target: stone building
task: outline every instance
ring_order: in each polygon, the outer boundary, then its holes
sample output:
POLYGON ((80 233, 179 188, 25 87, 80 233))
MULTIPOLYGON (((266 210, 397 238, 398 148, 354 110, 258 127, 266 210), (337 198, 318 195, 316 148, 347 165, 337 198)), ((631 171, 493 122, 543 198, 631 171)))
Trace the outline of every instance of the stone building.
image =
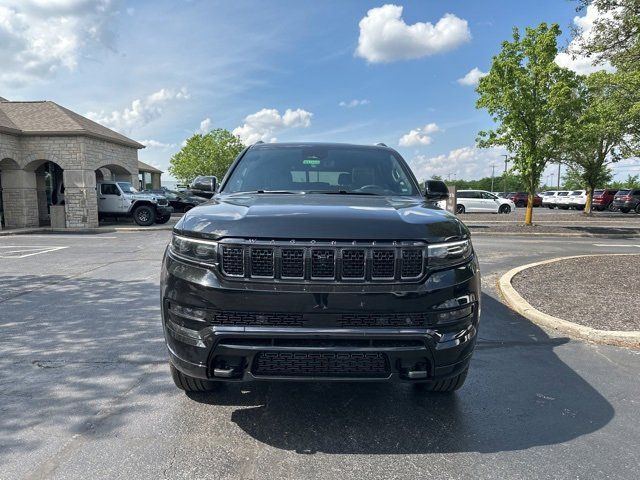
POLYGON ((130 182, 135 187, 139 186, 138 167, 138 151, 143 145, 50 101, 16 102, 0 98, 0 178, 2 222, 5 228, 35 227, 48 224, 51 205, 63 205, 66 228, 90 228, 98 226, 96 181, 107 178, 130 182))

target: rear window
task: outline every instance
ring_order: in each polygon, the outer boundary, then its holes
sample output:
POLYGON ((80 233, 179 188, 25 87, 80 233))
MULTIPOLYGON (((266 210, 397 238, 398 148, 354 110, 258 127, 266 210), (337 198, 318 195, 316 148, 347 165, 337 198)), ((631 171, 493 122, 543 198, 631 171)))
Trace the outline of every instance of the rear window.
POLYGON ((596 196, 601 196, 605 194, 605 191, 603 190, 594 190, 593 195, 596 196))
POLYGON ((582 191, 580 190, 576 191, 573 191, 569 194, 574 195, 581 195, 582 193, 582 191))
POLYGON ((566 192, 562 191, 564 192, 558 192, 558 196, 566 196, 570 193, 568 192, 566 192))
POLYGON ((631 190, 620 190, 616 193, 616 195, 625 196, 623 195, 628 195, 630 191, 631 190))

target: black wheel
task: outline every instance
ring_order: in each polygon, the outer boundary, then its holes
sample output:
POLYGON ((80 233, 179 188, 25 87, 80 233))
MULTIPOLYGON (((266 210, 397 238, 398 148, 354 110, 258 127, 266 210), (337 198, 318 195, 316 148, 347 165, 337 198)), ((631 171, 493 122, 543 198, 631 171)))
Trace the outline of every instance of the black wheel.
POLYGON ((463 214, 465 213, 465 209, 464 205, 458 204, 456 207, 456 213, 459 214, 463 214))
POLYGON ((138 225, 143 226, 149 226, 153 224, 155 219, 155 213, 153 209, 149 206, 145 205, 141 205, 134 209, 133 216, 134 220, 138 225))
POLYGON ((219 382, 205 380, 188 376, 181 372, 174 366, 170 364, 171 375, 176 387, 187 392, 206 392, 215 390, 221 387, 221 383, 219 382))
POLYGON ((630 208, 625 207, 621 207, 620 210, 622 213, 626 213, 625 214, 630 212, 630 208))
POLYGON ((606 208, 608 211, 613 212, 617 210, 615 206, 614 207, 613 202, 611 202, 606 208))
POLYGON ((163 224, 167 223, 170 219, 171 218, 171 214, 167 214, 162 216, 158 215, 156 216, 155 223, 159 224, 163 224))
POLYGON ((638 214, 640 214, 640 203, 639 203, 636 205, 635 212, 638 214))
POLYGON ((505 204, 506 205, 501 205, 499 208, 499 213, 502 214, 508 214, 511 212, 511 208, 510 206, 505 204))
POLYGON ((516 206, 520 208, 527 206, 525 205, 527 204, 523 201, 518 201, 517 203, 516 201, 516 206))
POLYGON ((549 209, 553 209, 555 207, 553 205, 549 204, 548 207, 549 209))
POLYGON ((415 384, 416 390, 423 392, 450 393, 460 389, 464 385, 468 372, 468 366, 466 369, 456 376, 451 378, 435 382, 427 382, 415 384))

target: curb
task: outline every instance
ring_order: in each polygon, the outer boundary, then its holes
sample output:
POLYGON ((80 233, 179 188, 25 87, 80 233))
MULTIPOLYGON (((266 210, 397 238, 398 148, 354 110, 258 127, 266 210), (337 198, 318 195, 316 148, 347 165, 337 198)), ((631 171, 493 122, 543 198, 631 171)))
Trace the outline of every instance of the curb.
POLYGON ((529 264, 514 268, 503 275, 498 281, 498 290, 508 306, 518 313, 536 324, 568 335, 572 337, 596 343, 640 349, 640 331, 622 331, 600 330, 570 322, 544 313, 536 309, 525 300, 514 288, 511 283, 514 276, 520 272, 529 268, 568 259, 576 258, 615 255, 630 255, 628 254, 607 254, 603 255, 581 255, 561 257, 529 264))
POLYGON ((35 227, 31 229, 23 229, 0 231, 0 237, 7 236, 12 236, 36 234, 75 234, 79 235, 86 234, 97 234, 123 232, 156 231, 168 231, 173 230, 174 223, 169 225, 144 227, 132 226, 123 227, 111 226, 105 226, 97 228, 91 228, 75 229, 71 228, 59 229, 53 229, 49 227, 35 227))
POLYGON ((537 232, 524 232, 520 231, 508 232, 496 232, 476 230, 470 227, 471 235, 475 236, 524 236, 522 237, 531 236, 567 237, 598 238, 618 238, 629 239, 640 238, 640 234, 634 233, 597 233, 599 234, 591 233, 547 232, 549 233, 537 232))

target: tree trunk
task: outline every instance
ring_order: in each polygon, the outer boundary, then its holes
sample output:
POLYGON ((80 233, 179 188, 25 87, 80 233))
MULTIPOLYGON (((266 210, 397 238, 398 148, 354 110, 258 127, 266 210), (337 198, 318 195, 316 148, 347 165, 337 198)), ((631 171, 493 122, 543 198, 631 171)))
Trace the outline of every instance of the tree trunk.
POLYGON ((533 195, 529 192, 528 197, 525 218, 525 225, 532 225, 533 203, 533 195))
POLYGON ((591 215, 592 211, 592 201, 594 188, 592 187, 588 187, 587 194, 587 196, 584 210, 584 214, 587 215, 591 215))

